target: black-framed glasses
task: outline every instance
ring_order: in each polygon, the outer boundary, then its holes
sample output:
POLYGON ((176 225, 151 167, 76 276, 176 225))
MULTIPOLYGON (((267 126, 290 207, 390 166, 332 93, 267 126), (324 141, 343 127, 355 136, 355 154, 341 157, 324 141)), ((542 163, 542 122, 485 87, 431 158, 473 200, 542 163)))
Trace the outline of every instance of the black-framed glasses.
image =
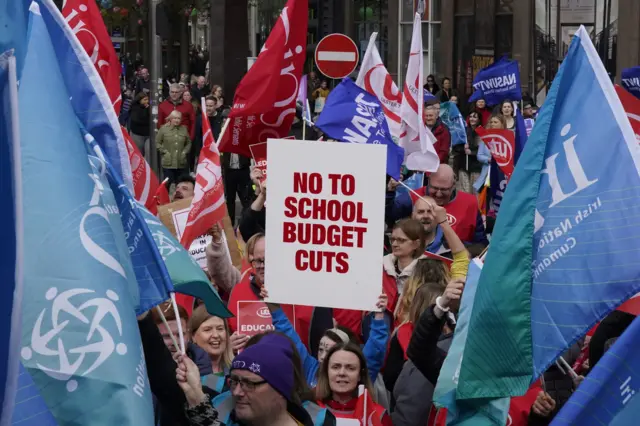
POLYGON ((255 382, 256 381, 251 381, 247 379, 230 376, 227 376, 226 380, 230 391, 233 391, 238 384, 244 392, 251 392, 255 390, 258 386, 268 383, 264 380, 255 382))
POLYGON ((265 265, 265 259, 257 259, 255 258, 251 260, 251 264, 255 267, 261 267, 265 265))
POLYGON ((448 188, 444 188, 436 187, 431 185, 430 184, 429 189, 432 190, 434 194, 438 192, 439 191, 443 193, 452 191, 454 187, 455 186, 452 186, 448 188))

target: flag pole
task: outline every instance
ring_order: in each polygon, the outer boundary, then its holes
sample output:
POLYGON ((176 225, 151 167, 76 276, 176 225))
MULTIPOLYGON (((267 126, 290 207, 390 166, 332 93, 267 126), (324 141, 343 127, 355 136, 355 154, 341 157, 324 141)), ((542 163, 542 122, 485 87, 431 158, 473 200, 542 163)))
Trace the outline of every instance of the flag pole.
POLYGON ((422 200, 426 202, 428 202, 425 198, 407 185, 402 181, 398 181, 399 184, 403 186, 409 191, 417 197, 422 200))
POLYGON ((178 320, 176 323, 178 329, 179 341, 179 345, 181 353, 185 355, 184 336, 181 320, 179 320, 180 316, 179 314, 178 307, 176 299, 175 292, 170 293, 171 300, 175 315, 178 320))
POLYGON ((227 118, 223 126, 216 142, 216 147, 219 147, 220 142, 222 139, 228 127, 231 120, 232 119, 227 118))
POLYGON ((303 127, 302 140, 306 140, 306 121, 303 117, 303 127))

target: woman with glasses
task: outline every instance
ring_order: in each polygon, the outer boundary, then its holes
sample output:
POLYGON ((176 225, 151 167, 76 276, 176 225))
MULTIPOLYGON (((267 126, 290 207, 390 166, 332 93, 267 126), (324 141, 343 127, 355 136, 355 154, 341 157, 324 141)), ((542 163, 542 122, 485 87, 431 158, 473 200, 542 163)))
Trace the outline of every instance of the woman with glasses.
POLYGON ((424 89, 426 89, 430 94, 434 95, 439 92, 440 88, 437 84, 436 82, 435 75, 431 74, 427 76, 426 81, 424 85, 424 89))
POLYGON ((336 345, 329 350, 325 361, 321 367, 316 394, 320 406, 328 408, 336 417, 361 421, 366 416, 366 425, 392 426, 391 419, 386 410, 375 402, 373 389, 365 358, 358 345, 349 342, 336 345), (364 389, 362 395, 358 395, 361 385, 364 389), (365 407, 362 412, 358 410, 359 406, 365 407))
POLYGON ((392 252, 383 258, 383 288, 388 297, 387 311, 394 313, 404 289, 406 283, 413 272, 418 260, 425 257, 424 253, 426 245, 426 235, 423 224, 417 220, 411 219, 403 219, 396 223, 391 234, 390 240, 392 252))

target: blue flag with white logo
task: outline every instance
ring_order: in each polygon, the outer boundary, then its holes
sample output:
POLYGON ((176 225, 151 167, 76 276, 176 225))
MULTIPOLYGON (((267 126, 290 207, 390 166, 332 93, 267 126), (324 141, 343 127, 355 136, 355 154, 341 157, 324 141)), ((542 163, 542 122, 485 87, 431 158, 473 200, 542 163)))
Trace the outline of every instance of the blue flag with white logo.
MULTIPOLYGON (((78 31, 81 27, 73 29, 66 23, 64 17, 52 0, 37 0, 41 10, 41 14, 51 36, 52 46, 56 54, 56 58, 61 71, 63 80, 69 94, 69 100, 78 118, 84 127, 98 142, 107 160, 111 164, 121 180, 133 191, 131 169, 125 141, 121 131, 119 121, 104 85, 91 60, 74 34, 74 30, 78 31)), ((21 0, 28 4, 28 0, 21 0)))
POLYGON ((448 101, 450 102, 444 102, 440 104, 440 118, 444 124, 448 127, 451 137, 451 146, 461 145, 467 143, 466 124, 457 106, 454 102, 448 101))
POLYGON ((640 242, 634 233, 637 227, 635 218, 640 217, 640 154, 633 130, 607 73, 586 30, 582 26, 576 34, 551 88, 543 110, 516 166, 503 200, 478 286, 456 392, 457 399, 494 398, 524 394, 532 383, 572 344, 584 335, 594 324, 627 299, 640 291, 640 265, 637 261, 640 242))
MULTIPOLYGON (((23 303, 20 360, 35 387, 15 402, 14 422, 21 425, 41 425, 39 414, 46 408, 59 424, 98 425, 153 425, 153 410, 149 384, 135 310, 138 300, 138 289, 116 201, 109 187, 105 185, 104 166, 98 158, 89 155, 62 75, 48 29, 40 13, 39 3, 33 1, 29 18, 29 38, 18 91, 24 241, 24 293, 29 298, 23 303)), ((47 424, 52 417, 43 416, 47 424)))
POLYGON ((632 94, 638 98, 640 98, 640 66, 636 66, 631 68, 623 69, 621 76, 621 83, 624 88, 632 94))
POLYGON ((615 424, 624 425, 637 424, 640 405, 640 342, 640 319, 636 318, 631 324, 597 363, 579 386, 579 391, 574 392, 562 409, 557 413, 552 422, 551 426, 600 424, 609 425, 615 424), (623 422, 624 417, 629 420, 623 422))
MULTIPOLYGON (((133 269, 140 292, 140 302, 136 309, 136 314, 139 315, 145 312, 169 299, 169 295, 174 289, 169 273, 141 211, 144 207, 137 202, 115 172, 109 163, 102 161, 105 169, 101 175, 105 177, 104 184, 110 187, 115 197, 126 239, 133 269)), ((103 155, 95 140, 91 135, 85 133, 85 138, 88 142, 90 152, 99 152, 99 156, 103 155)))
POLYGON ((505 56, 498 61, 479 71, 473 81, 474 92, 467 101, 474 102, 479 99, 484 99, 487 105, 497 105, 504 100, 518 101, 522 99, 520 84, 520 76, 518 62, 509 60, 505 56))
POLYGON ((387 148, 387 174, 397 180, 400 180, 400 171, 404 158, 404 150, 393 142, 381 104, 377 98, 356 85, 351 79, 346 78, 332 91, 326 101, 325 106, 321 114, 317 119, 315 125, 331 138, 344 142, 357 143, 386 144, 387 148))

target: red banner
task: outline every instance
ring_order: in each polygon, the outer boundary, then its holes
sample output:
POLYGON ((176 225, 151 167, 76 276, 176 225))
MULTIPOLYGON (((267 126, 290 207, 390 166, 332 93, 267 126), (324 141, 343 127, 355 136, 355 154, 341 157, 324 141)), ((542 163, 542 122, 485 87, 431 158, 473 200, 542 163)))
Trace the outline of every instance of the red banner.
POLYGON ((249 146, 251 153, 251 155, 255 162, 255 167, 261 171, 262 175, 261 182, 265 180, 267 175, 267 142, 255 144, 249 146))
POLYGON ((120 80, 121 66, 112 41, 108 33, 98 6, 94 0, 67 0, 63 2, 62 14, 95 66, 105 86, 117 116, 119 115, 122 100, 121 95, 120 80))
POLYGON ((515 133, 510 130, 498 129, 485 129, 480 126, 476 128, 476 132, 491 152, 493 159, 497 164, 505 175, 508 180, 513 172, 514 168, 515 138, 515 133))
POLYGON ((249 336, 253 336, 271 330, 275 329, 272 323, 272 319, 270 311, 262 301, 238 301, 237 313, 238 333, 249 336))
MULTIPOLYGON (((168 203, 168 192, 165 198, 159 199, 158 196, 162 190, 157 177, 136 145, 132 140, 125 128, 121 127, 122 132, 125 140, 132 172, 132 176, 134 188, 134 195, 135 199, 145 206, 153 215, 157 214, 157 205, 168 203)), ((164 190, 166 193, 166 186, 164 190)))
POLYGON ((208 232, 211 227, 222 220, 226 214, 226 206, 220 160, 220 156, 212 133, 208 117, 204 109, 202 109, 202 118, 203 147, 201 151, 197 168, 195 189, 185 229, 180 242, 187 250, 195 238, 208 232))
POLYGON ((636 138, 640 143, 640 100, 620 86, 616 84, 615 88, 618 95, 632 127, 636 136, 636 138))
POLYGON ((242 80, 236 90, 232 109, 230 115, 230 129, 223 134, 220 143, 220 151, 237 153, 251 158, 249 146, 256 143, 265 142, 269 138, 282 138, 288 135, 296 110, 296 100, 306 55, 306 44, 308 13, 308 0, 289 0, 283 10, 255 63, 242 80))

